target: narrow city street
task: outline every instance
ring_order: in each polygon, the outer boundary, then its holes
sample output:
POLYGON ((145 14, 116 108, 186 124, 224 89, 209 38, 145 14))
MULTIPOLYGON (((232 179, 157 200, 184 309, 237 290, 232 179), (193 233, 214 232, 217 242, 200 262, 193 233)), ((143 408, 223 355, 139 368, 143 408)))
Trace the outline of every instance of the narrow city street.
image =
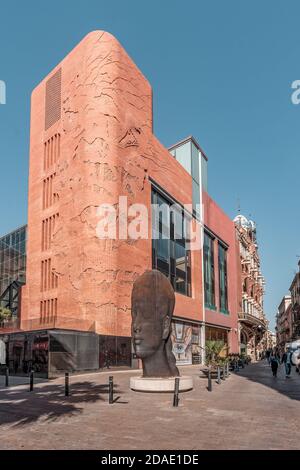
POLYGON ((247 366, 218 385, 213 381, 213 392, 207 391, 207 381, 199 371, 199 366, 181 368, 181 373, 194 375, 194 391, 180 394, 179 408, 172 407, 172 394, 144 394, 129 390, 129 377, 140 372, 125 371, 71 376, 71 397, 64 397, 64 379, 41 382, 35 385, 33 392, 29 392, 28 379, 22 379, 24 385, 12 385, 9 389, 4 389, 4 377, 0 377, 0 449, 170 449, 299 449, 300 393, 300 377, 293 369, 291 378, 286 380, 282 364, 277 379, 272 377, 271 371, 266 361, 247 366), (116 386, 114 405, 108 404, 108 377, 112 373, 116 386))

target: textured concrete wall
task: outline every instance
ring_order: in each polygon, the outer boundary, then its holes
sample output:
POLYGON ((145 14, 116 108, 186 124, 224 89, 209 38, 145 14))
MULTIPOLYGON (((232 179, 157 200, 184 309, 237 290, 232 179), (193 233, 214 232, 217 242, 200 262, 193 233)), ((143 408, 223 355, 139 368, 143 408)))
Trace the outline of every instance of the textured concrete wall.
MULTIPOLYGON (((98 221, 97 208, 103 201, 117 206, 119 195, 127 196, 129 204, 136 202, 143 203, 149 207, 151 202, 151 186, 149 176, 182 204, 192 202, 192 188, 191 177, 158 141, 152 133, 152 91, 151 86, 116 39, 107 32, 95 31, 86 36, 70 54, 37 86, 32 95, 31 111, 30 162, 28 206, 27 284, 23 289, 22 302, 21 327, 28 329, 50 326, 83 330, 95 329, 98 333, 114 335, 130 335, 130 296, 133 282, 138 275, 151 267, 151 240, 100 240, 95 233, 98 221), (61 68, 61 117, 45 131, 45 91, 49 78, 61 68), (43 155, 45 143, 59 133, 60 137, 59 155, 47 171, 43 168, 43 155), (51 246, 42 247, 43 221, 57 214, 51 240, 51 246), (51 259, 50 275, 58 279, 41 291, 41 261, 51 259), (43 208, 43 181, 55 173, 51 190, 53 200, 49 207, 43 208), (46 316, 43 309, 46 302, 48 310, 46 316)), ((202 320, 201 263, 200 251, 192 253, 192 298, 176 294, 176 306, 175 315, 196 320, 202 320)), ((151 229, 151 211, 149 211, 149 232, 151 229)))

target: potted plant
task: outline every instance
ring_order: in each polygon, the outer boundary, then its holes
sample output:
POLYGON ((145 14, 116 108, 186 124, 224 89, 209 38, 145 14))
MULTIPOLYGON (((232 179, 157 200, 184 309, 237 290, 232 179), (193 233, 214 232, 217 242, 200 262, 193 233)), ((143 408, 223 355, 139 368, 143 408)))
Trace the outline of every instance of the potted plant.
POLYGON ((0 306, 0 326, 4 324, 11 319, 12 315, 11 311, 7 308, 5 308, 0 306))
POLYGON ((225 347, 224 341, 218 340, 208 340, 207 342, 206 340, 205 351, 206 365, 208 368, 207 373, 210 369, 211 373, 216 374, 218 366, 222 367, 225 363, 227 358, 221 355, 224 353, 224 345, 225 347))

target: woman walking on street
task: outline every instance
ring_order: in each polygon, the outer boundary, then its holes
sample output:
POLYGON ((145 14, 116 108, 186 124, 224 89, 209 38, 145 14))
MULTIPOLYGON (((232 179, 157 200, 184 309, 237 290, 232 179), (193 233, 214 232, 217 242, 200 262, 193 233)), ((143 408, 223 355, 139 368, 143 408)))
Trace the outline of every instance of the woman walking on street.
POLYGON ((272 355, 270 358, 270 362, 271 368, 273 375, 273 377, 277 377, 277 372, 279 364, 278 360, 275 355, 272 355))

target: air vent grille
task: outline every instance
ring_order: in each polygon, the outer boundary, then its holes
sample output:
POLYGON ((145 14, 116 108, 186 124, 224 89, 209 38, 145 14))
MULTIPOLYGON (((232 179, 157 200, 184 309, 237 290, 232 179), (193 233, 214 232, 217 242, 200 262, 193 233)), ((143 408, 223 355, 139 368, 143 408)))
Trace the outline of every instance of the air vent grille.
POLYGON ((45 111, 45 130, 49 129, 51 126, 61 118, 61 69, 59 69, 46 83, 45 111))

